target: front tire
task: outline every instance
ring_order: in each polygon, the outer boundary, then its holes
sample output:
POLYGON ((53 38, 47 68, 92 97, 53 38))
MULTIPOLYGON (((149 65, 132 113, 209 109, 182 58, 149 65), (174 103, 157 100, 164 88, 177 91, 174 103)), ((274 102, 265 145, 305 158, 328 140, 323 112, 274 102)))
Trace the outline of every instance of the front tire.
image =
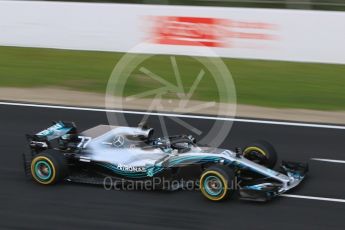
POLYGON ((233 187, 235 179, 235 175, 233 171, 229 167, 221 165, 214 165, 206 169, 202 174, 200 178, 200 188, 201 192, 204 196, 206 198, 212 201, 222 201, 228 199, 233 192, 233 187))
POLYGON ((31 162, 31 168, 30 166, 31 175, 34 181, 40 184, 45 185, 52 185, 57 183, 61 181, 66 178, 67 174, 67 164, 64 157, 61 152, 53 151, 49 151, 36 155, 31 162))
POLYGON ((248 159, 254 162, 269 168, 272 169, 275 167, 277 160, 277 155, 276 151, 273 146, 269 143, 265 141, 257 141, 245 147, 245 148, 243 152, 243 156, 248 159))

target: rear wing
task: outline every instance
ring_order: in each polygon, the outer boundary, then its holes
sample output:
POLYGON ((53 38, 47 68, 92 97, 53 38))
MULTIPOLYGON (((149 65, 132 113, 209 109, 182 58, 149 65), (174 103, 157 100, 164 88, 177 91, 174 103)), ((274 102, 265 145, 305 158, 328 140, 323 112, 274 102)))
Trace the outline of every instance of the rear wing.
POLYGON ((67 134, 77 134, 77 130, 76 125, 72 122, 59 121, 57 122, 53 122, 53 125, 48 128, 37 133, 33 135, 27 134, 26 137, 29 143, 30 148, 35 151, 38 151, 51 148, 51 141, 59 138, 67 134))

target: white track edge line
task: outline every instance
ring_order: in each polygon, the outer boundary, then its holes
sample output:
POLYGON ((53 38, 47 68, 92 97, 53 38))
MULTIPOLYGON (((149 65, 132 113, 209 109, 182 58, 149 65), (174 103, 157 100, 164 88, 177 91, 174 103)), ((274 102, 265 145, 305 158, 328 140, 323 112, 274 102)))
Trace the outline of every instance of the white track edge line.
POLYGON ((314 200, 325 201, 334 202, 345 203, 345 199, 326 198, 324 197, 307 196, 300 195, 284 194, 282 194, 279 196, 292 198, 305 199, 314 200))
MULTIPOLYGON (((282 122, 273 121, 253 120, 248 119, 226 118, 203 116, 184 115, 176 114, 154 113, 134 111, 127 111, 115 110, 101 109, 81 107, 65 106, 49 105, 24 103, 20 103, 0 102, 0 105, 5 105, 22 106, 29 107, 48 108, 63 109, 76 110, 87 111, 110 112, 116 113, 139 114, 143 114, 160 116, 169 116, 191 118, 216 120, 234 121, 251 123, 272 124, 285 125, 292 126, 313 127, 324 128, 341 129, 345 129, 345 126, 325 125, 314 124, 306 123, 282 122)), ((340 199, 320 197, 308 196, 298 195, 284 194, 279 195, 283 197, 293 198, 315 200, 324 201, 345 203, 345 199, 340 199)), ((331 162, 341 163, 345 163, 345 161, 332 160, 330 159, 312 158, 312 160, 317 160, 331 162)))
POLYGON ((38 104, 24 103, 4 102, 0 102, 0 106, 1 105, 21 106, 26 107, 47 108, 71 110, 88 111, 103 112, 118 113, 146 115, 160 116, 173 117, 190 118, 201 119, 214 120, 233 121, 247 123, 269 124, 274 125, 295 126, 302 127, 321 128, 334 129, 345 130, 345 126, 333 125, 328 125, 308 123, 287 122, 279 121, 271 121, 267 120, 247 119, 233 118, 219 117, 205 116, 187 115, 181 114, 159 113, 152 112, 130 111, 125 110, 107 109, 101 109, 84 107, 66 106, 52 105, 38 104))
POLYGON ((345 161, 343 160, 328 159, 318 158, 311 158, 311 160, 318 161, 333 163, 340 163, 345 164, 345 161))

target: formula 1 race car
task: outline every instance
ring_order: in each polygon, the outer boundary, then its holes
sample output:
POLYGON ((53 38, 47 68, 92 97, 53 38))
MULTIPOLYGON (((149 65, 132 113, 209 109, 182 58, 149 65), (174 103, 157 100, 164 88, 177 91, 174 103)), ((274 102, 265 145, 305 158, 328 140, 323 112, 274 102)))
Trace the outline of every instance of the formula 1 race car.
POLYGON ((34 135, 26 135, 32 152, 24 154, 24 166, 26 174, 41 185, 51 185, 62 181, 66 181, 104 185, 116 182, 123 184, 143 182, 152 182, 155 178, 164 179, 159 181, 155 188, 174 190, 183 188, 188 180, 195 180, 197 187, 206 198, 212 201, 223 201, 237 190, 240 198, 245 200, 266 201, 297 186, 305 177, 308 168, 307 164, 283 161, 279 171, 272 170, 277 160, 277 156, 273 147, 267 142, 259 141, 247 146, 242 150, 238 148, 234 151, 198 145, 193 137, 189 135, 181 135, 157 138, 152 138, 153 128, 148 128, 146 124, 141 124, 137 127, 129 127, 100 125, 79 133, 74 123, 59 121, 49 128, 34 135))

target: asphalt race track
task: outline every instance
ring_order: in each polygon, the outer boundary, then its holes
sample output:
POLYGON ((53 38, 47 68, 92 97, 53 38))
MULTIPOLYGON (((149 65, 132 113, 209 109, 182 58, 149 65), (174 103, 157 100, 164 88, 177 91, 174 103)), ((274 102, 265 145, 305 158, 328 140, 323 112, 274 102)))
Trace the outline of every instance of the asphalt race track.
MULTIPOLYGON (((312 200, 304 198, 281 197, 269 203, 258 203, 241 201, 234 199, 221 203, 213 203, 206 200, 197 192, 188 191, 170 192, 116 191, 107 191, 101 187, 66 183, 50 187, 44 187, 31 182, 24 177, 21 154, 28 150, 24 134, 36 132, 50 125, 52 120, 61 120, 76 121, 80 131, 101 123, 106 124, 107 120, 104 112, 99 112, 27 107, 8 105, 0 105, 0 155, 0 229, 89 229, 94 228, 117 229, 266 229, 345 229, 345 163, 331 163, 309 160, 314 158, 345 160, 345 130, 335 129, 288 126, 235 122, 232 131, 221 147, 230 148, 244 145, 252 140, 265 139, 273 143, 278 151, 280 160, 309 161, 310 171, 308 178, 292 194, 301 196, 331 198, 341 200, 312 200)), ((184 119, 200 129, 207 129, 211 121, 199 119, 184 119)), ((184 130, 169 121, 166 125, 177 134, 184 130)), ((132 125, 136 125, 139 115, 127 115, 128 122, 132 125)), ((149 120, 152 127, 159 126, 157 117, 151 116, 149 120)))

